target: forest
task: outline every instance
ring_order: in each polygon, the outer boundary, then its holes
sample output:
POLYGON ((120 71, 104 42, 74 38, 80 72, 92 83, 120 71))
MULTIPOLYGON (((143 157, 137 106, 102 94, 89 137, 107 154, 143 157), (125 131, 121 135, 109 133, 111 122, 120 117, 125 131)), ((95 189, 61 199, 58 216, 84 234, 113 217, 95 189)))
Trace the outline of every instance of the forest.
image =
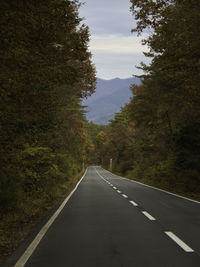
POLYGON ((81 102, 82 98, 94 92, 96 80, 95 73, 95 68, 91 62, 91 54, 88 50, 89 34, 88 27, 83 24, 78 12, 79 2, 75 0, 71 1, 58 0, 39 1, 11 0, 1 0, 0 30, 1 34, 1 71, 0 75, 1 83, 0 114, 1 118, 0 135, 1 150, 0 155, 0 242, 0 255, 6 256, 15 246, 15 240, 23 239, 23 229, 27 228, 39 218, 62 196, 66 193, 74 178, 82 171, 86 155, 86 141, 87 137, 85 116, 81 102))
POLYGON ((99 132, 95 141, 98 152, 98 160, 105 168, 109 168, 110 157, 113 161, 113 171, 125 176, 178 193, 184 194, 191 197, 200 198, 200 94, 199 86, 200 82, 200 40, 199 36, 200 24, 200 2, 196 0, 149 1, 131 0, 131 11, 137 22, 136 26, 132 31, 139 34, 149 32, 148 37, 143 40, 143 44, 148 44, 149 52, 144 55, 151 58, 151 64, 147 66, 142 62, 140 67, 144 72, 141 85, 132 85, 132 97, 130 102, 117 113, 106 129, 99 132))
POLYGON ((131 31, 148 36, 142 41, 149 46, 149 52, 144 54, 152 60, 148 66, 143 63, 139 66, 144 72, 141 85, 132 85, 132 98, 106 127, 87 122, 81 100, 95 92, 96 76, 95 67, 92 63, 88 45, 90 36, 88 27, 83 23, 78 11, 80 4, 78 0, 50 0, 46 1, 2 0, 0 24, 1 40, 0 46, 1 68, 0 141, 1 145, 0 156, 0 249, 1 259, 7 256, 30 229, 57 201, 67 193, 88 165, 101 165, 108 169, 111 157, 113 161, 113 172, 136 180, 199 199, 200 193, 200 79, 200 0, 131 0, 131 11, 138 24, 131 31))

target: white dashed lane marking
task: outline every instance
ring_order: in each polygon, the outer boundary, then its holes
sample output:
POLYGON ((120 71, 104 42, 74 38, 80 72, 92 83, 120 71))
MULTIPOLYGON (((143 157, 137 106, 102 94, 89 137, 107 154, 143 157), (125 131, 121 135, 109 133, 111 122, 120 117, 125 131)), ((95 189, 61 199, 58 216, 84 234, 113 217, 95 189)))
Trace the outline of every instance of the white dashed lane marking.
POLYGON ((142 211, 142 212, 148 219, 154 221, 152 220, 157 220, 147 212, 146 211, 142 211))
MULTIPOLYGON (((186 252, 193 252, 195 251, 184 242, 174 234, 173 233, 169 231, 165 231, 165 234, 169 237, 178 245, 186 252)), ((102 177, 98 172, 96 169, 97 174, 109 185, 119 193, 123 193, 119 190, 116 189, 118 188, 111 183, 107 180, 102 177)), ((146 211, 141 211, 143 215, 145 215, 149 220, 153 221, 157 220, 155 218, 146 211)), ((132 200, 131 200, 128 202, 134 206, 140 206, 137 203, 132 200)), ((121 195, 125 198, 127 198, 129 197, 125 194, 123 194, 121 195)), ((111 176, 110 178, 112 178, 111 176)), ((125 179, 124 177, 123 179, 125 179)))
POLYGON ((171 232, 166 231, 165 233, 176 243, 186 252, 193 252, 195 251, 191 248, 179 238, 174 234, 171 232))
POLYGON ((139 205, 135 202, 131 200, 132 201, 128 201, 134 206, 138 206, 139 205))

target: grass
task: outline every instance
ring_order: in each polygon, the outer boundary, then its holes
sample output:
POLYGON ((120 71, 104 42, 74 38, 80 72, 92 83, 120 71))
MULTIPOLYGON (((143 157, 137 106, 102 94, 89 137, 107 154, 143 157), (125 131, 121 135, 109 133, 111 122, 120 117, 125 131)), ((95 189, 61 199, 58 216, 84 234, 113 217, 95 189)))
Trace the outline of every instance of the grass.
MULTIPOLYGON (((200 194, 194 190, 193 192, 187 190, 187 186, 184 185, 186 184, 177 183, 176 185, 172 184, 171 185, 167 183, 163 183, 162 180, 159 182, 154 179, 143 178, 143 179, 135 177, 135 175, 134 175, 130 172, 126 174, 123 174, 119 172, 113 171, 113 173, 119 176, 121 176, 134 181, 142 183, 148 185, 164 190, 168 191, 172 193, 198 201, 200 201, 200 194)), ((106 169, 110 171, 107 167, 106 169)))
POLYGON ((168 191, 172 193, 177 194, 181 196, 185 197, 198 201, 200 201, 200 197, 199 193, 186 191, 184 186, 183 186, 180 184, 176 184, 175 186, 171 185, 171 187, 169 184, 165 184, 161 182, 157 182, 156 180, 145 179, 139 179, 129 174, 130 175, 122 175, 121 173, 121 176, 123 176, 131 180, 133 180, 144 184, 158 188, 164 190, 168 191))
POLYGON ((63 197, 70 193, 82 175, 84 170, 82 170, 78 175, 74 177, 69 179, 66 183, 56 189, 55 194, 50 198, 52 199, 46 197, 42 195, 41 198, 28 198, 24 200, 19 210, 16 210, 0 216, 0 264, 2 264, 14 251, 32 230, 34 226, 42 220, 55 206, 63 197))

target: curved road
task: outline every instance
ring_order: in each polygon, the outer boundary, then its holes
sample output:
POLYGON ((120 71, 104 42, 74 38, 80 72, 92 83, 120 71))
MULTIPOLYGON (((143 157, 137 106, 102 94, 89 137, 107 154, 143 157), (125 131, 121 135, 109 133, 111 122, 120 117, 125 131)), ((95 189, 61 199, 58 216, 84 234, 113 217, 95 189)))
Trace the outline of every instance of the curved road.
POLYGON ((123 178, 115 175, 99 167, 89 167, 79 185, 66 204, 55 220, 44 235, 35 249, 27 251, 15 265, 17 267, 25 266, 30 267, 131 267, 194 267, 200 266, 200 203, 182 198, 123 178), (26 263, 24 258, 28 259, 26 263))

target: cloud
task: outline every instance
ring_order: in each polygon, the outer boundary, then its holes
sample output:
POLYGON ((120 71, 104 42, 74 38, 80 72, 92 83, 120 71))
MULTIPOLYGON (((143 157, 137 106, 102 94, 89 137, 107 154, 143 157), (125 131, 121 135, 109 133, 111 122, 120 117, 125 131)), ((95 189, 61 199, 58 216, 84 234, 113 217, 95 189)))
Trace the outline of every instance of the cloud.
POLYGON ((132 15, 130 11, 130 5, 131 5, 129 0, 91 0, 86 0, 84 5, 80 9, 80 15, 85 18, 84 24, 85 23, 89 25, 91 34, 115 34, 130 35, 131 29, 135 26, 135 22, 132 15))
POLYGON ((142 46, 141 43, 142 38, 141 37, 131 36, 111 35, 93 35, 91 38, 90 45, 90 49, 94 54, 97 53, 104 53, 109 54, 107 53, 118 54, 136 54, 141 53, 148 51, 147 47, 146 46, 142 46))
POLYGON ((131 29, 135 26, 136 23, 130 11, 130 7, 131 5, 130 0, 81 0, 86 3, 80 8, 80 16, 85 18, 84 23, 89 26, 91 37, 89 48, 93 55, 93 63, 95 64, 97 71, 97 76, 106 79, 116 78, 114 77, 125 78, 130 77, 134 74, 142 74, 142 71, 137 69, 135 66, 140 64, 141 60, 148 64, 149 60, 142 54, 147 51, 147 48, 141 44, 141 37, 138 37, 131 33, 131 29))
POLYGON ((110 79, 118 77, 121 78, 126 78, 130 77, 134 75, 141 75, 142 73, 143 72, 135 67, 140 65, 141 61, 145 61, 147 63, 149 62, 142 53, 137 54, 133 54, 103 53, 97 53, 97 52, 93 54, 93 61, 96 66, 97 70, 97 77, 99 77, 105 79, 110 79))
POLYGON ((133 75, 141 75, 142 71, 136 68, 143 61, 147 63, 149 62, 143 54, 143 52, 148 51, 146 46, 141 45, 141 37, 132 36, 110 35, 92 35, 90 43, 90 49, 93 55, 93 61, 96 67, 97 71, 97 76, 101 78, 107 79, 111 79, 116 77, 123 78, 131 77, 133 75))

